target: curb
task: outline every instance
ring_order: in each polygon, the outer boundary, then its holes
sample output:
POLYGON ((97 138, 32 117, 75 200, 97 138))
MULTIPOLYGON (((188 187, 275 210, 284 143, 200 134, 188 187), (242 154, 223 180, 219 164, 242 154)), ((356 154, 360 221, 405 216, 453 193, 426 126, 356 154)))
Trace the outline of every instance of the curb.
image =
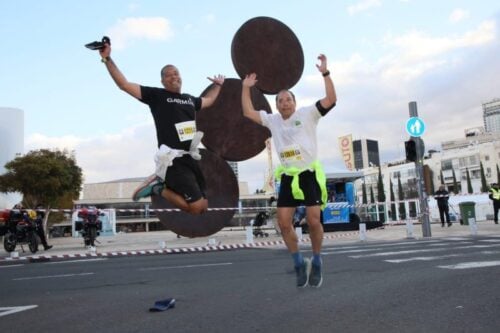
MULTIPOLYGON (((42 255, 20 256, 16 258, 12 257, 0 257, 0 264, 5 263, 24 262, 26 261, 32 263, 41 262, 45 262, 53 260, 60 261, 75 259, 104 258, 124 257, 128 256, 149 255, 183 254, 190 253, 211 252, 255 248, 263 248, 271 246, 284 245, 284 240, 278 240, 276 241, 265 241, 250 243, 229 244, 227 245, 199 246, 172 248, 167 249, 151 250, 114 251, 87 253, 48 255, 42 255)), ((332 239, 348 237, 358 234, 358 231, 332 235, 325 235, 323 239, 332 239)), ((299 243, 310 243, 310 238, 306 237, 299 243)))

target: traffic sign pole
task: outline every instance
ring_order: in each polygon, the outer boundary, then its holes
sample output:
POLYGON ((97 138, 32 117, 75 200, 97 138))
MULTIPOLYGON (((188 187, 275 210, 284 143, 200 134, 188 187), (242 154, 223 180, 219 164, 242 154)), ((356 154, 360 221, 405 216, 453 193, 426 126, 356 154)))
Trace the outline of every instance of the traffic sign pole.
MULTIPOLYGON (((424 189, 423 162, 425 148, 424 147, 424 143, 420 136, 416 137, 412 136, 416 143, 416 147, 417 157, 415 163, 417 185, 419 197, 420 205, 420 220, 422 228, 423 237, 431 237, 431 232, 429 216, 429 211, 427 198, 427 194, 424 189)), ((417 103, 413 101, 409 103, 409 113, 410 117, 418 117, 417 103)), ((423 127, 422 134, 425 129, 423 127)))

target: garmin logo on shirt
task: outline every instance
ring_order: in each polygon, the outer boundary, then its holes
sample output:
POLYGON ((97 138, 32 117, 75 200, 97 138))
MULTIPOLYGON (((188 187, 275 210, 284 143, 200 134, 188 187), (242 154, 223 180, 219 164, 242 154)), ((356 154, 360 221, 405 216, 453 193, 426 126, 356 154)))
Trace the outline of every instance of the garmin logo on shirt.
POLYGON ((169 98, 171 97, 167 98, 167 102, 169 103, 173 103, 186 105, 190 105, 194 107, 195 106, 193 101, 192 101, 190 97, 188 100, 187 100, 176 98, 169 98))

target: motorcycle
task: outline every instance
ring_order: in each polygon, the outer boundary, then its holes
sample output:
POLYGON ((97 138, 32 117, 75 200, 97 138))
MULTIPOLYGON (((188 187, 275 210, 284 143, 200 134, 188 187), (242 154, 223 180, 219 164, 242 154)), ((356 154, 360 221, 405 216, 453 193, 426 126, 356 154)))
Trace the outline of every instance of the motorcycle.
POLYGON ((92 208, 88 209, 84 208, 79 211, 77 215, 81 220, 76 222, 76 231, 79 231, 82 236, 84 240, 84 245, 87 247, 95 247, 95 242, 99 242, 96 239, 99 235, 102 230, 102 222, 98 217, 103 215, 98 209, 92 208))
POLYGON ((4 233, 4 243, 3 241, 4 248, 7 252, 11 252, 15 250, 16 246, 19 244, 24 252, 23 244, 27 244, 31 253, 36 253, 38 250, 37 225, 35 219, 37 218, 35 210, 20 210, 14 209, 12 210, 5 210, 2 214, 5 224, 2 233, 4 233))

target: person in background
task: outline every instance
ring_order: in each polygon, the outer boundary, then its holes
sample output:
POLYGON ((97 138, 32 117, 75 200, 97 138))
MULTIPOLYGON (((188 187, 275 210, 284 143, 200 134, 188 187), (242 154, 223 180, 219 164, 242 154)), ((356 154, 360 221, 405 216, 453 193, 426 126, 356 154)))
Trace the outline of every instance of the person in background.
POLYGON ((448 199, 449 201, 449 194, 447 190, 446 192, 445 185, 441 184, 438 190, 438 191, 435 192, 434 197, 436 199, 439 211, 441 224, 443 228, 445 225, 445 219, 449 228, 452 224, 450 221, 448 199))
POLYGON ((498 184, 494 183, 492 183, 489 192, 489 198, 493 201, 494 217, 494 223, 498 225, 498 214, 500 207, 500 189, 498 184))
POLYGON ((36 216, 35 220, 36 228, 37 235, 38 235, 44 248, 44 250, 48 250, 52 248, 53 246, 48 244, 43 226, 43 224, 45 216, 45 211, 42 205, 37 205, 35 209, 36 211, 36 216))

